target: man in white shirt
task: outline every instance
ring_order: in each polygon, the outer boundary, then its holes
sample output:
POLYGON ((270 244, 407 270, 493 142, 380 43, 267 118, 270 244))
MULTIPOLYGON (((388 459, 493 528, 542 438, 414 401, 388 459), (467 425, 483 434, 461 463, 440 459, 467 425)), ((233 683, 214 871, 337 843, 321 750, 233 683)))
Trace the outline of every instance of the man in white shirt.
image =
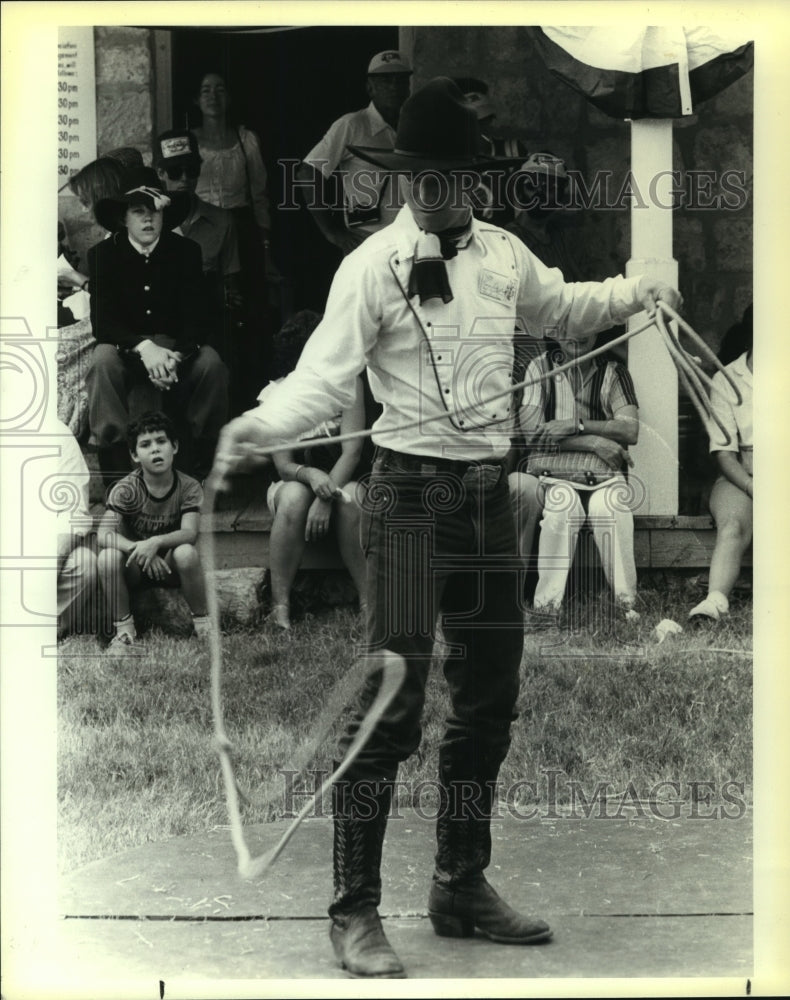
MULTIPOLYGON (((552 933, 543 921, 521 915, 502 900, 482 875, 491 853, 490 821, 499 769, 508 749, 523 649, 523 612, 519 602, 517 545, 504 464, 512 430, 513 335, 517 326, 536 337, 572 338, 579 330, 605 329, 663 298, 678 308, 681 296, 668 286, 645 277, 567 284, 506 231, 473 218, 468 194, 482 166, 476 113, 453 80, 437 77, 404 103, 393 150, 354 147, 353 152, 380 166, 412 173, 407 202, 392 225, 374 234, 342 262, 333 282, 323 319, 308 342, 296 368, 260 406, 228 425, 221 436, 213 480, 221 489, 227 477, 247 465, 255 449, 288 440, 350 403, 355 376, 367 366, 371 390, 384 409, 372 430, 377 452, 363 507, 361 539, 367 558, 367 650, 389 649, 403 656, 408 669, 402 686, 342 782, 333 786, 335 834, 331 939, 339 963, 355 976, 404 977, 404 968, 383 933, 379 917, 381 851, 397 766, 420 746, 420 721, 438 614, 448 652, 443 666, 452 704, 438 758, 442 801, 437 820, 437 855, 427 909, 436 934, 469 938, 476 930, 499 943, 526 944, 547 940, 552 933)), ((358 716, 338 746, 341 758, 378 688, 379 678, 370 678, 358 716)))
POLYGON ((404 195, 398 176, 376 169, 349 150, 350 145, 392 148, 401 107, 409 92, 411 69, 406 59, 396 50, 380 52, 372 58, 368 67, 366 88, 371 100, 367 107, 344 115, 332 124, 324 137, 304 158, 297 175, 303 186, 307 206, 325 238, 346 253, 352 252, 367 236, 392 222, 404 203, 404 195), (342 212, 335 210, 341 191, 333 192, 331 182, 338 179, 342 188, 342 212))

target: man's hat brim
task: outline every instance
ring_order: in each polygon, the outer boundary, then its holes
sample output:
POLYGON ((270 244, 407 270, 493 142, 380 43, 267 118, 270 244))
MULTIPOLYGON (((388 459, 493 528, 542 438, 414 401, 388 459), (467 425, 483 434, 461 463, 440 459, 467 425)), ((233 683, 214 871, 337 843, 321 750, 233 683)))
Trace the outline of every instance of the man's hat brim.
POLYGON ((441 173, 490 170, 500 166, 504 168, 519 166, 523 161, 523 157, 494 157, 478 156, 459 159, 443 159, 430 154, 408 153, 392 149, 350 145, 346 147, 358 158, 392 172, 414 174, 431 171, 441 173))

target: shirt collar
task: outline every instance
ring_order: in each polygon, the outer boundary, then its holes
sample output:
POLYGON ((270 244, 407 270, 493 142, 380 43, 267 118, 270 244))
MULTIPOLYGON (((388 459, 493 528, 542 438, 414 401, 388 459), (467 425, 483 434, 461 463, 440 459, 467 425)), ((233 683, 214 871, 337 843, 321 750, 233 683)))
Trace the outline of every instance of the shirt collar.
POLYGON ((212 206, 197 195, 193 195, 189 209, 189 215, 177 229, 181 229, 184 225, 192 226, 201 218, 210 223, 215 223, 215 216, 212 212, 212 206))
MULTIPOLYGON (((416 243, 422 231, 417 225, 408 205, 404 205, 400 210, 393 223, 396 228, 397 238, 397 251, 400 260, 411 260, 414 256, 416 243)), ((473 215, 472 222, 472 232, 470 243, 479 235, 480 227, 479 221, 473 215)))
POLYGON ((161 238, 161 236, 152 244, 146 247, 140 244, 130 236, 127 231, 127 235, 129 242, 135 251, 142 256, 147 257, 151 255, 158 245, 161 238))
POLYGON ((384 120, 372 101, 363 111, 368 120, 369 129, 372 135, 377 135, 384 132, 394 135, 395 130, 384 120))

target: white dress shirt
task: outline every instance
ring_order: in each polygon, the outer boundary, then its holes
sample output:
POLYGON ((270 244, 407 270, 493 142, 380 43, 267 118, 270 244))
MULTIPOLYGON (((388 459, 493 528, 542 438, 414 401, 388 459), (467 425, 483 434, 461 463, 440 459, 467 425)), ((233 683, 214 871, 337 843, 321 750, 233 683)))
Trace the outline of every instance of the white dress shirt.
POLYGON ((409 454, 472 460, 503 458, 509 449, 513 425, 513 399, 508 392, 513 378, 513 336, 517 328, 535 337, 561 339, 594 332, 618 324, 641 309, 637 296, 640 278, 613 277, 601 282, 565 283, 559 269, 547 269, 516 237, 493 225, 473 220, 473 235, 467 248, 445 263, 454 299, 445 305, 438 297, 421 305, 417 294, 409 300, 407 292, 415 246, 420 232, 408 207, 404 207, 393 224, 373 235, 343 260, 333 281, 323 319, 306 344, 296 368, 250 415, 264 422, 275 441, 286 441, 352 404, 355 377, 367 366, 371 390, 384 409, 374 426, 373 442, 409 454))

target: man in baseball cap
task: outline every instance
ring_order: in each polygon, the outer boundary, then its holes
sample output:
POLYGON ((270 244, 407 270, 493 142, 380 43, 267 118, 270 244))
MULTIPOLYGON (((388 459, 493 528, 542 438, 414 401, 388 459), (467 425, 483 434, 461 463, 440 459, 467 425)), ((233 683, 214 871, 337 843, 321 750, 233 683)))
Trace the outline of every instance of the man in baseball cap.
POLYGON ((405 190, 400 182, 385 171, 375 169, 349 151, 348 145, 387 147, 393 144, 401 106, 408 96, 412 71, 407 59, 397 50, 386 50, 373 56, 368 65, 366 87, 370 102, 367 107, 344 115, 332 124, 324 137, 305 157, 298 172, 308 208, 325 238, 347 254, 367 237, 392 221, 405 200, 405 190), (342 184, 342 192, 333 190, 333 181, 342 184))
POLYGON ((196 136, 188 130, 173 129, 162 133, 154 140, 153 161, 160 179, 168 193, 181 192, 189 201, 189 209, 186 217, 176 231, 197 243, 201 247, 203 269, 210 311, 210 327, 215 331, 216 345, 226 363, 233 362, 230 337, 232 337, 230 308, 241 309, 239 282, 240 264, 236 226, 231 212, 206 202, 195 194, 202 161, 199 152, 196 136))
POLYGON ((412 75, 412 69, 409 63, 401 53, 395 50, 386 50, 373 56, 368 67, 368 76, 375 75, 412 75))

